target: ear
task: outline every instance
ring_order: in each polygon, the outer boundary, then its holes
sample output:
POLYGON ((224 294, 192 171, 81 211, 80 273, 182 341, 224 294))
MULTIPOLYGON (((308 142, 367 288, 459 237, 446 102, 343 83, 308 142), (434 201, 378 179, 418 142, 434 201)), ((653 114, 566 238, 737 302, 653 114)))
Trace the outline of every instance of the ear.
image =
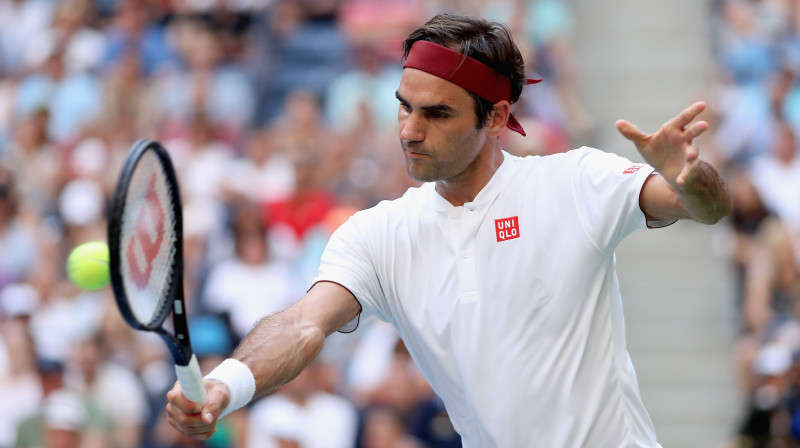
POLYGON ((502 131, 506 126, 511 110, 511 105, 508 101, 504 100, 497 103, 495 103, 489 117, 489 126, 487 132, 487 136, 491 138, 499 137, 502 131))

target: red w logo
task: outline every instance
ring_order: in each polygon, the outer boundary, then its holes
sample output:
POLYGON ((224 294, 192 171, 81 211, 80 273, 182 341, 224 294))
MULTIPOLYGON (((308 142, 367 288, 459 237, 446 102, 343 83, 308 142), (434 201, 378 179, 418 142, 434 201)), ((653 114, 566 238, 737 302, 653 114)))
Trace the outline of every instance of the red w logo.
POLYGON ((132 278, 137 287, 143 289, 147 286, 153 267, 153 262, 158 254, 164 235, 163 223, 165 216, 164 211, 155 188, 157 180, 154 172, 145 196, 145 203, 141 208, 135 224, 135 235, 131 238, 126 251, 126 255, 132 278), (135 248, 138 243, 144 256, 145 270, 141 270, 141 264, 135 248))

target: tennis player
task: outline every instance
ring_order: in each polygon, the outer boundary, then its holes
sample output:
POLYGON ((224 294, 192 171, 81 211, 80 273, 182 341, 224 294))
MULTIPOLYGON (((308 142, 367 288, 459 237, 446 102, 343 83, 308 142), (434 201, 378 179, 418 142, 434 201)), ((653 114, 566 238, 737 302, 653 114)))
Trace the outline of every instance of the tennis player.
POLYGON ((208 400, 202 407, 185 400, 178 384, 168 393, 168 419, 181 433, 203 439, 212 435, 218 418, 294 378, 321 350, 326 337, 362 315, 374 315, 395 326, 422 372, 443 401, 466 447, 658 447, 654 427, 644 407, 626 347, 621 299, 615 268, 615 246, 636 228, 660 227, 684 218, 712 225, 730 211, 729 195, 717 171, 700 159, 692 140, 708 129, 706 122, 694 120, 706 105, 692 104, 650 136, 621 119, 616 128, 637 147, 647 164, 639 164, 597 149, 583 148, 552 156, 519 158, 502 151, 498 139, 505 128, 525 134, 510 110, 526 84, 523 60, 506 26, 474 18, 441 14, 411 33, 404 43, 404 69, 397 93, 399 134, 409 176, 426 183, 399 198, 358 213, 334 233, 322 257, 317 282, 295 306, 260 321, 229 358, 206 377, 208 400))

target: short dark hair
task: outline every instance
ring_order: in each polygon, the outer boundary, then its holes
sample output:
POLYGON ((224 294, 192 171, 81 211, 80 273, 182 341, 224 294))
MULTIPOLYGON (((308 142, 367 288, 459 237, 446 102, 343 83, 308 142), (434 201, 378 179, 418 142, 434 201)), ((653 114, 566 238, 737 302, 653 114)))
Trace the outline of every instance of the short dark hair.
MULTIPOLYGON (((420 40, 433 42, 464 54, 485 64, 511 81, 510 103, 514 103, 518 100, 526 81, 524 61, 518 48, 514 42, 510 31, 504 24, 473 17, 462 16, 451 14, 439 14, 412 32, 403 42, 403 61, 407 58, 413 44, 420 40)), ((486 122, 494 104, 471 92, 470 93, 475 101, 475 112, 478 120, 477 127, 481 128, 486 122)))

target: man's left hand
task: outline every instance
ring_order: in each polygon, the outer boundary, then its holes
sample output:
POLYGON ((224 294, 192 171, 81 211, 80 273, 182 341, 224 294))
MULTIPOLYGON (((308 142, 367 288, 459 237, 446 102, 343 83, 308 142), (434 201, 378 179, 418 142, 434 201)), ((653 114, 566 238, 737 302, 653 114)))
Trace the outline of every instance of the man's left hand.
POLYGON ((685 109, 675 117, 661 126, 659 130, 653 134, 648 135, 643 133, 634 125, 624 120, 616 121, 616 127, 623 136, 632 141, 647 163, 654 167, 674 188, 681 189, 692 177, 693 172, 698 160, 698 149, 693 145, 692 140, 700 135, 708 129, 708 123, 704 121, 693 121, 706 107, 705 102, 697 102, 685 109))

